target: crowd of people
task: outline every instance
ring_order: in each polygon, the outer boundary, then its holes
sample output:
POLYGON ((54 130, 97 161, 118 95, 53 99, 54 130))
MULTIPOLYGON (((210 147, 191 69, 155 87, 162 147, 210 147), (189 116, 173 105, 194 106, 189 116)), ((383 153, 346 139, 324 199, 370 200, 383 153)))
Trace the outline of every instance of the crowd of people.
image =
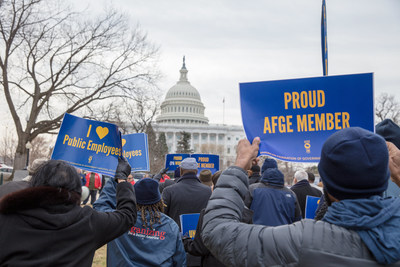
POLYGON ((287 186, 284 175, 273 158, 266 158, 262 163, 258 157, 260 139, 239 141, 234 165, 213 174, 210 170, 198 171, 198 164, 194 158, 184 158, 171 180, 165 168, 152 177, 147 177, 134 182, 128 162, 123 158, 119 158, 115 176, 107 180, 100 175, 92 172, 84 173, 61 160, 35 160, 29 170, 29 176, 21 182, 10 182, 0 187, 0 266, 91 266, 95 251, 107 243, 107 266, 379 266, 383 265, 400 266, 400 198, 386 195, 389 183, 400 187, 400 128, 390 120, 386 120, 376 126, 376 134, 357 127, 346 128, 331 135, 323 145, 318 170, 321 181, 320 185, 315 184, 315 173, 300 169, 293 173, 293 186, 287 186), (194 237, 183 235, 180 214, 200 213, 194 237), (320 198, 319 206, 314 219, 305 219, 308 195, 320 198), (87 188, 88 194, 83 197, 82 188, 87 188))

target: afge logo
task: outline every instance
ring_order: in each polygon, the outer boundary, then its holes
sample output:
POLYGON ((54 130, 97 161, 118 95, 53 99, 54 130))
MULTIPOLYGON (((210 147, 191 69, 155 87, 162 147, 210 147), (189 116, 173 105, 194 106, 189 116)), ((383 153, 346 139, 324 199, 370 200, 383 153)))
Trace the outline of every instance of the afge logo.
POLYGON ((304 147, 306 151, 307 155, 308 154, 310 153, 311 143, 310 145, 310 140, 305 140, 304 143, 304 147))

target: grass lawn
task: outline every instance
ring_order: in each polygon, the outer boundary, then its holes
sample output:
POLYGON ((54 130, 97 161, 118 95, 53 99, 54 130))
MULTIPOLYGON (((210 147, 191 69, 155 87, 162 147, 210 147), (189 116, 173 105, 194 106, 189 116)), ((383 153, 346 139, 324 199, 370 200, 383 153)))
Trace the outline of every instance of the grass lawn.
POLYGON ((92 265, 92 267, 105 267, 106 265, 106 249, 107 245, 105 245, 97 250, 96 250, 92 265))

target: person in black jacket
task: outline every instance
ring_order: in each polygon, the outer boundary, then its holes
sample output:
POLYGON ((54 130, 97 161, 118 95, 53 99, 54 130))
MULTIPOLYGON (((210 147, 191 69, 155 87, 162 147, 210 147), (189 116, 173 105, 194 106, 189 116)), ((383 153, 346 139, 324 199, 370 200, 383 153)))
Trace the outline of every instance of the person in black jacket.
MULTIPOLYGON (((162 193, 163 200, 166 205, 164 213, 173 219, 181 229, 180 218, 180 214, 200 213, 206 206, 211 193, 211 188, 201 183, 196 175, 197 173, 198 164, 194 158, 186 158, 181 163, 180 167, 181 177, 176 182, 176 183, 165 188, 162 193)), ((200 266, 200 258, 187 255, 187 266, 200 266)))
POLYGON ((105 244, 126 232, 129 228, 135 224, 137 217, 135 195, 132 185, 125 181, 131 169, 126 159, 119 159, 115 178, 118 183, 117 188, 117 210, 113 212, 97 212, 88 206, 80 207, 81 191, 81 183, 80 178, 75 168, 62 161, 52 159, 40 167, 32 177, 29 188, 8 195, 0 201, 0 266, 91 266, 95 251, 105 244))
POLYGON ((307 195, 311 196, 320 197, 322 196, 322 192, 316 188, 312 187, 308 181, 308 174, 304 170, 300 170, 295 172, 294 183, 295 183, 290 189, 296 194, 302 213, 302 217, 305 218, 305 213, 306 201, 307 195))

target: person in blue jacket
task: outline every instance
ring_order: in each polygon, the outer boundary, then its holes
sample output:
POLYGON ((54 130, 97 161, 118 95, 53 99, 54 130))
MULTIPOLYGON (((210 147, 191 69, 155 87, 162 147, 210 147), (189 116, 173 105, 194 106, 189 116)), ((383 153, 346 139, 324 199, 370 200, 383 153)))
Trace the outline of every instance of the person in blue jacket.
MULTIPOLYGON (((186 266, 186 256, 183 245, 179 228, 175 221, 163 213, 164 205, 160 195, 158 182, 150 178, 144 178, 135 183, 134 187, 136 195, 137 207, 137 220, 134 226, 125 234, 107 244, 107 266, 115 267, 122 266, 186 266)), ((115 209, 116 205, 115 197, 116 195, 116 183, 111 179, 103 189, 99 199, 94 203, 93 208, 100 211, 111 211, 115 209)))

